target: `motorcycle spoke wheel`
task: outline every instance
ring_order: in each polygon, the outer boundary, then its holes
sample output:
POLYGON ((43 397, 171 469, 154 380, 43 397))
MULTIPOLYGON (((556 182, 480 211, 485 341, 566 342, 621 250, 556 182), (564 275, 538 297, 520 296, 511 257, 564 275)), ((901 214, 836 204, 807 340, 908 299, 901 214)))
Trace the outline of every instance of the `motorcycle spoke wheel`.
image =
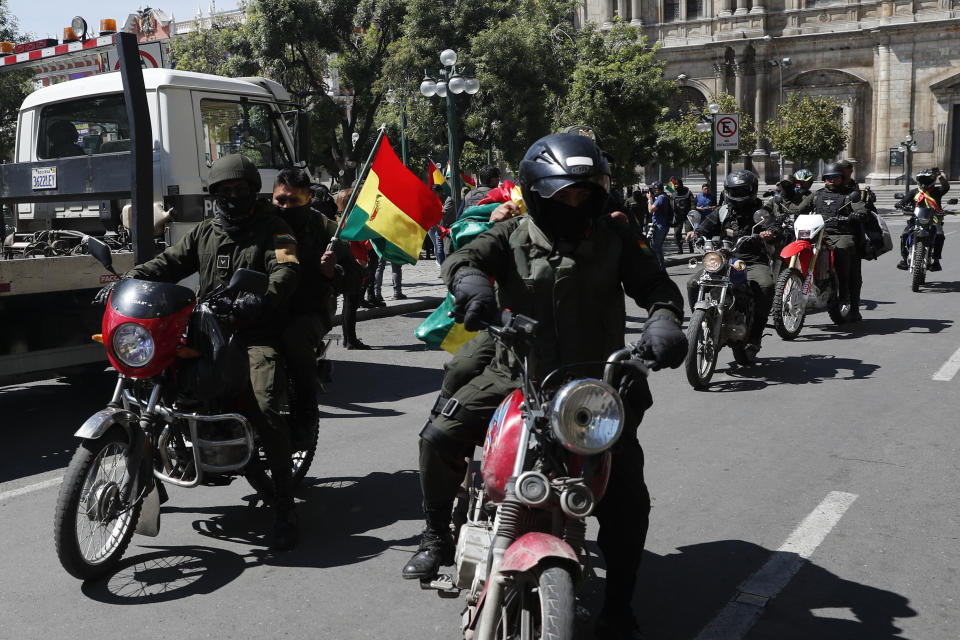
POLYGON ((73 576, 83 579, 90 579, 107 573, 121 558, 133 534, 141 506, 140 500, 133 504, 123 497, 129 490, 130 479, 127 472, 128 445, 122 431, 112 431, 99 440, 82 442, 65 473, 57 504, 54 527, 56 550, 62 565, 73 576))
POLYGON ((781 272, 777 281, 772 312, 776 331, 784 340, 792 340, 798 336, 803 326, 805 319, 805 309, 803 303, 802 291, 803 281, 799 272, 793 269, 781 272))
POLYGON ((688 350, 685 362, 685 370, 688 381, 694 389, 703 389, 707 387, 715 369, 718 354, 718 350, 713 338, 713 324, 715 320, 715 314, 712 310, 698 309, 693 313, 688 328, 688 350))
POLYGON ((497 624, 495 639, 501 640, 574 640, 575 603, 574 582, 569 568, 561 566, 548 566, 536 571, 522 575, 509 582, 500 606, 500 618, 497 624))

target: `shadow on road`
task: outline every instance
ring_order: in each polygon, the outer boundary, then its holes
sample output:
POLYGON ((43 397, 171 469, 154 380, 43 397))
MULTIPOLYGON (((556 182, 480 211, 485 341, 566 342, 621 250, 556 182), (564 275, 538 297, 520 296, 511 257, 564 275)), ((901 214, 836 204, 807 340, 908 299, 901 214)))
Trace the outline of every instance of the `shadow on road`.
MULTIPOLYGON (((740 540, 725 540, 680 547, 678 552, 662 556, 651 553, 644 554, 634 606, 647 637, 665 640, 693 638, 736 594, 738 586, 765 563, 773 552, 760 546, 740 540)), ((747 639, 806 640, 812 639, 879 640, 900 638, 896 619, 916 616, 917 612, 909 606, 909 600, 898 594, 844 579, 808 561, 787 586, 764 610, 747 639)))
POLYGON ((751 366, 732 365, 725 370, 717 370, 736 379, 713 381, 707 391, 720 392, 758 391, 772 385, 793 384, 817 384, 827 381, 861 379, 869 378, 879 369, 879 365, 864 362, 860 360, 820 354, 807 354, 809 355, 765 358, 761 356, 756 364, 751 366))
POLYGON ((334 367, 334 380, 328 387, 327 393, 320 397, 321 419, 332 415, 323 411, 324 406, 351 411, 347 414, 337 413, 336 418, 363 417, 373 416, 382 417, 403 415, 392 406, 374 407, 368 405, 383 403, 392 403, 400 399, 438 392, 440 388, 443 373, 441 369, 429 367, 419 367, 377 362, 336 361, 334 367))
POLYGON ((72 436, 84 421, 108 402, 116 382, 116 372, 108 371, 72 379, 70 383, 60 380, 50 380, 29 384, 0 387, 0 431, 5 441, 0 453, 0 483, 64 467, 68 464, 79 442, 72 436))
POLYGON ((951 327, 955 321, 926 318, 876 318, 864 317, 863 321, 838 327, 832 323, 819 325, 810 325, 810 327, 820 329, 822 333, 810 333, 805 331, 794 341, 799 342, 811 342, 841 339, 855 339, 865 335, 891 335, 899 333, 934 334, 939 333, 951 327))
MULTIPOLYGON (((403 520, 421 519, 419 476, 415 471, 400 471, 392 473, 375 472, 363 477, 308 479, 309 484, 297 492, 302 501, 297 508, 300 524, 300 540, 296 549, 285 553, 275 553, 266 548, 267 536, 273 521, 272 509, 239 505, 217 506, 199 508, 163 506, 163 514, 202 514, 207 517, 193 521, 192 526, 197 533, 208 538, 245 547, 246 553, 204 546, 172 547, 150 546, 157 551, 126 558, 117 569, 101 580, 84 582, 83 593, 95 600, 117 604, 143 604, 173 600, 212 592, 236 579, 245 569, 265 565, 285 567, 312 567, 318 569, 356 564, 379 555, 390 548, 415 546, 420 536, 398 539, 386 539, 370 533, 403 520)), ((251 496, 249 502, 257 503, 256 497, 251 496)))
POLYGON ((921 289, 922 292, 940 293, 951 293, 960 292, 960 281, 953 281, 949 282, 927 282, 921 289))

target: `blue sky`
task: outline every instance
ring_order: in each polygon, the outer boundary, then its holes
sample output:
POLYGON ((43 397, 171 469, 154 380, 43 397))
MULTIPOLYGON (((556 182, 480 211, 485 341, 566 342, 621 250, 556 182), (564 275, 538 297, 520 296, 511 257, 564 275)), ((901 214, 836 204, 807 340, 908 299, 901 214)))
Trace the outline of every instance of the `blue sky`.
MULTIPOLYGON (((29 0, 6 0, 10 11, 18 20, 20 32, 31 32, 39 38, 48 37, 62 38, 63 27, 69 26, 74 16, 81 15, 93 29, 97 29, 101 18, 111 18, 116 19, 120 28, 127 16, 142 7, 151 6, 173 15, 178 21, 192 18, 196 15, 198 7, 202 8, 204 15, 208 13, 210 0, 158 0, 154 2, 143 0, 120 1, 114 0, 99 0, 94 3, 79 3, 74 0, 49 0, 45 1, 29 0)), ((239 4, 239 0, 217 0, 215 10, 220 11, 236 8, 239 4)))

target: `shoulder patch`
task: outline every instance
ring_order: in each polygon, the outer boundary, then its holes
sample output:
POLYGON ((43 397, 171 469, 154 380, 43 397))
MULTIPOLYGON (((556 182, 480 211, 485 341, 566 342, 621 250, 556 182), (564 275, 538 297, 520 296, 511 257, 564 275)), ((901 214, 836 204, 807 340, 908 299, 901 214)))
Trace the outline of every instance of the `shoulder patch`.
POLYGON ((275 244, 296 244, 296 238, 292 234, 288 233, 277 233, 274 237, 275 244))

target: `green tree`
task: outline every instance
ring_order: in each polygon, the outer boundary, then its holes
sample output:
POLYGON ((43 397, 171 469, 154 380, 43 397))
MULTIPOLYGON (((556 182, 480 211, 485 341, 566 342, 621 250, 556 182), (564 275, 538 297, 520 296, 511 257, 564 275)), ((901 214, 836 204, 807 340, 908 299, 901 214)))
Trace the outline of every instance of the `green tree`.
POLYGON ((692 105, 682 111, 679 119, 662 122, 659 127, 661 135, 660 148, 667 149, 674 166, 684 166, 693 168, 705 175, 709 173, 710 168, 712 136, 709 130, 702 132, 697 130, 697 124, 705 121, 700 116, 706 117, 708 123, 712 120, 707 104, 716 103, 719 107, 719 113, 729 114, 734 113, 739 114, 739 149, 735 152, 747 157, 755 148, 756 136, 752 118, 737 105, 735 97, 727 93, 722 93, 711 97, 701 109, 692 105))
POLYGON ((171 40, 170 52, 176 67, 182 70, 232 77, 254 76, 263 72, 258 62, 254 60, 246 25, 234 22, 224 22, 215 18, 209 28, 199 28, 171 40))
POLYGON ((576 64, 571 73, 569 89, 555 116, 556 127, 574 124, 586 124, 595 128, 604 149, 613 159, 613 173, 625 183, 634 182, 634 167, 650 160, 657 141, 657 130, 654 124, 664 115, 666 101, 675 91, 675 85, 663 79, 664 63, 655 58, 657 47, 650 48, 638 31, 618 18, 610 31, 602 32, 590 25, 579 33, 576 64))
POLYGON ((765 122, 763 128, 764 134, 785 159, 792 160, 807 166, 812 166, 818 161, 836 157, 847 144, 848 132, 839 117, 840 104, 831 98, 816 96, 803 96, 795 92, 790 94, 787 100, 778 107, 776 119, 765 122))
MULTIPOLYGON (((33 76, 32 70, 15 69, 0 72, 0 159, 11 159, 15 146, 15 138, 18 112, 21 105, 26 96, 32 89, 30 82, 33 76)), ((15 42, 23 42, 27 38, 19 33, 17 20, 10 12, 7 1, 0 0, 0 41, 15 42)))

